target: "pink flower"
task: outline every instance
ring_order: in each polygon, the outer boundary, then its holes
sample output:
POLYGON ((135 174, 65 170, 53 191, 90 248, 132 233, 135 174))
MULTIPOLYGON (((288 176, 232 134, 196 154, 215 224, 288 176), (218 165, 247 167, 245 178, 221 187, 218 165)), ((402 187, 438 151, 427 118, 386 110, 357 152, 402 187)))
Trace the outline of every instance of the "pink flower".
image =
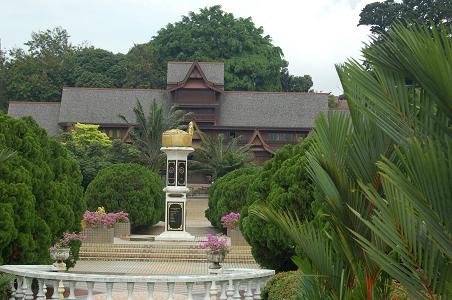
POLYGON ((210 255, 216 253, 222 254, 224 256, 229 252, 230 248, 230 242, 228 238, 223 235, 219 234, 220 235, 213 235, 209 234, 207 237, 207 242, 201 244, 198 246, 202 249, 208 249, 208 254, 210 255))
POLYGON ((237 228, 240 218, 240 213, 236 213, 232 212, 226 215, 221 218, 221 221, 224 227, 231 229, 233 229, 237 228))

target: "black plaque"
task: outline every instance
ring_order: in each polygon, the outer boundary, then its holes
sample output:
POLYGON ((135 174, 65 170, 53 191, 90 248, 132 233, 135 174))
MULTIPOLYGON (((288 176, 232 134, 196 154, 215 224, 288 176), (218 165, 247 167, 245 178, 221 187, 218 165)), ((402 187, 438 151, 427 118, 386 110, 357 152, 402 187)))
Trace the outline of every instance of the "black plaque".
POLYGON ((168 202, 167 209, 167 230, 170 231, 183 231, 183 219, 184 203, 182 202, 168 202))
POLYGON ((170 186, 175 186, 176 184, 176 161, 174 160, 169 160, 167 166, 167 185, 170 186))
POLYGON ((186 161, 184 160, 179 161, 178 159, 177 164, 177 185, 180 186, 185 186, 186 184, 186 161))

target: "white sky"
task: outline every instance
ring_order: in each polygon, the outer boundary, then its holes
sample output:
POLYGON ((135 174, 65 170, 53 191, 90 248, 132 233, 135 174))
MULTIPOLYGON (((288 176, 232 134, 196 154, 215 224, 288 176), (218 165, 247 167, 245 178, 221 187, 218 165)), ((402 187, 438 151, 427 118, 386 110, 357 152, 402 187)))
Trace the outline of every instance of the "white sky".
POLYGON ((281 0, 277 1, 241 0, 216 1, 202 0, 78 0, 0 0, 0 35, 2 48, 23 47, 23 43, 30 39, 31 32, 61 26, 68 31, 74 44, 86 42, 90 45, 112 51, 126 53, 134 44, 147 42, 163 26, 180 20, 182 15, 187 15, 189 11, 197 11, 201 8, 221 3, 224 10, 232 13, 237 17, 251 17, 257 26, 263 26, 265 33, 271 36, 274 44, 282 48, 291 74, 298 75, 310 74, 313 78, 315 91, 342 93, 342 89, 333 64, 344 62, 349 57, 359 58, 363 42, 368 41, 369 29, 363 26, 357 27, 360 12, 365 5, 375 1, 369 0, 281 0))

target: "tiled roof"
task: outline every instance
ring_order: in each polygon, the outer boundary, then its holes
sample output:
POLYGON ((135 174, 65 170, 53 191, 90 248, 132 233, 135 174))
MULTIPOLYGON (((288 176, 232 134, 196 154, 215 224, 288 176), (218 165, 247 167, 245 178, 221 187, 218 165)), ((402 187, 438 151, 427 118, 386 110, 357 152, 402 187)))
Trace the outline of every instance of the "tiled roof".
POLYGON ((219 123, 220 126, 254 127, 299 128, 309 128, 314 127, 314 121, 319 112, 328 112, 327 94, 311 93, 285 93, 247 92, 226 92, 220 96, 221 101, 219 123))
POLYGON ((59 127, 58 123, 58 119, 60 107, 60 102, 40 102, 18 101, 11 101, 9 104, 8 115, 18 118, 26 116, 31 116, 40 126, 46 130, 49 135, 56 135, 61 128, 59 127))
MULTIPOLYGON (((209 81, 217 85, 224 86, 224 64, 220 62, 198 62, 198 63, 206 77, 208 81, 209 81)), ((184 79, 193 62, 168 62, 167 79, 167 84, 176 84, 184 79)))
POLYGON ((88 88, 64 88, 62 97, 59 121, 61 123, 75 123, 73 122, 104 124, 119 124, 124 122, 118 115, 120 114, 125 116, 129 122, 135 122, 135 117, 133 110, 139 100, 146 113, 149 109, 150 105, 154 98, 158 103, 169 102, 169 94, 164 90, 142 89, 110 89, 88 88))

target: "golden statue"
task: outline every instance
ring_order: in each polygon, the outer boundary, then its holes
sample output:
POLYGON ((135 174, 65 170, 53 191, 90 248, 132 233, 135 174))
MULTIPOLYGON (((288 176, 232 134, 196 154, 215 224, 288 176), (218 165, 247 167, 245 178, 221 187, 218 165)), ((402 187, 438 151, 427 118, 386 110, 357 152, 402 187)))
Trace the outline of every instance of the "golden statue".
POLYGON ((188 132, 178 129, 173 129, 166 131, 162 134, 162 146, 165 147, 192 147, 192 140, 194 129, 194 125, 192 121, 191 121, 188 126, 188 132))

